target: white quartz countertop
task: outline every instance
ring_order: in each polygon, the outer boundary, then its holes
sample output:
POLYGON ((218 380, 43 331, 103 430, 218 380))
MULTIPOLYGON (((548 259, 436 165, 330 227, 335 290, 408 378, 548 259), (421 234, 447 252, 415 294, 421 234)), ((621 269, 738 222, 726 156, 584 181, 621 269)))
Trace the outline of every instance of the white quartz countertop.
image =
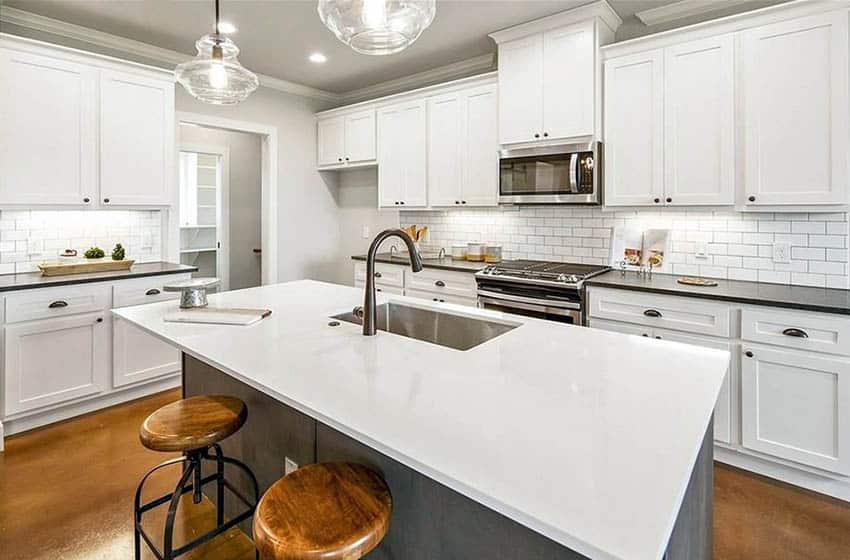
POLYGON ((172 301, 114 310, 119 315, 213 366, 443 484, 592 559, 659 560, 665 551, 728 364, 727 352, 443 304, 379 294, 378 301, 401 300, 412 305, 521 323, 518 328, 465 352, 379 331, 375 337, 363 337, 358 325, 328 326, 330 316, 360 305, 364 295, 360 289, 311 281, 301 281, 211 295, 211 306, 272 308, 273 315, 249 327, 167 323, 162 318, 177 307, 172 301))

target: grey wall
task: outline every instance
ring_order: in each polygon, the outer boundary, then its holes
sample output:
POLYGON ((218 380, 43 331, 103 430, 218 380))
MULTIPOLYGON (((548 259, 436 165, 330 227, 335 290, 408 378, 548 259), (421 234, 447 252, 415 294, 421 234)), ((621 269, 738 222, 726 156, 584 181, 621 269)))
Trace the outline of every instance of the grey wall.
POLYGON ((260 285, 260 255, 253 252, 253 248, 261 248, 261 136, 253 134, 195 126, 184 126, 179 127, 179 142, 184 143, 229 147, 229 225, 229 273, 230 289, 240 289, 260 285))

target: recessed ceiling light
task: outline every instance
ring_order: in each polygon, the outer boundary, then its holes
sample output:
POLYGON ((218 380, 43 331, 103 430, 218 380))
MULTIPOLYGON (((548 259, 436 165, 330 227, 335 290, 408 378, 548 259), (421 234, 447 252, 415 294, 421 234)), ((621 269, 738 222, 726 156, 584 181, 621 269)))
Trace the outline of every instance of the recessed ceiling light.
POLYGON ((234 33, 238 30, 232 23, 228 22, 218 22, 218 29, 219 33, 226 34, 230 34, 234 33))
POLYGON ((316 52, 317 53, 313 53, 309 56, 309 60, 314 63, 320 64, 326 62, 327 58, 324 54, 316 52))

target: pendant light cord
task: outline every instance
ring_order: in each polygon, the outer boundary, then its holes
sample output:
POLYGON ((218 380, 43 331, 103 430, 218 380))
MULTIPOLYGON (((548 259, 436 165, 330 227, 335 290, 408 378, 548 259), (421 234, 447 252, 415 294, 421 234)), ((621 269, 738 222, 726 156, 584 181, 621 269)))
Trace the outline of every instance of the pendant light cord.
POLYGON ((215 27, 214 31, 216 35, 219 34, 219 19, 220 15, 219 0, 215 0, 215 27))

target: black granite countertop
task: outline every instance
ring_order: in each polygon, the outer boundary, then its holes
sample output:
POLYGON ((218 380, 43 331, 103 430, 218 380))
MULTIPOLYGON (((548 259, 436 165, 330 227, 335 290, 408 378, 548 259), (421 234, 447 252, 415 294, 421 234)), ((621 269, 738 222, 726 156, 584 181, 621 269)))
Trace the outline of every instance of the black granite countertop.
MULTIPOLYGON (((423 267, 431 268, 474 273, 485 268, 488 264, 481 262, 475 262, 458 260, 454 260, 448 256, 440 259, 422 259, 423 267)), ((376 262, 399 265, 409 265, 409 257, 404 253, 401 255, 394 255, 391 257, 389 253, 379 253, 376 257, 376 262)), ((356 255, 351 257, 353 260, 366 261, 366 255, 356 255)))
POLYGON ((0 275, 0 292, 78 284, 173 274, 198 271, 197 267, 166 262, 136 263, 127 271, 88 273, 46 277, 39 272, 10 274, 0 275))
POLYGON ((718 285, 713 287, 704 287, 685 285, 676 282, 682 276, 656 273, 649 277, 629 271, 624 275, 619 271, 610 271, 585 281, 585 286, 596 286, 733 302, 850 315, 850 290, 809 287, 745 281, 724 280, 718 279, 718 285))

